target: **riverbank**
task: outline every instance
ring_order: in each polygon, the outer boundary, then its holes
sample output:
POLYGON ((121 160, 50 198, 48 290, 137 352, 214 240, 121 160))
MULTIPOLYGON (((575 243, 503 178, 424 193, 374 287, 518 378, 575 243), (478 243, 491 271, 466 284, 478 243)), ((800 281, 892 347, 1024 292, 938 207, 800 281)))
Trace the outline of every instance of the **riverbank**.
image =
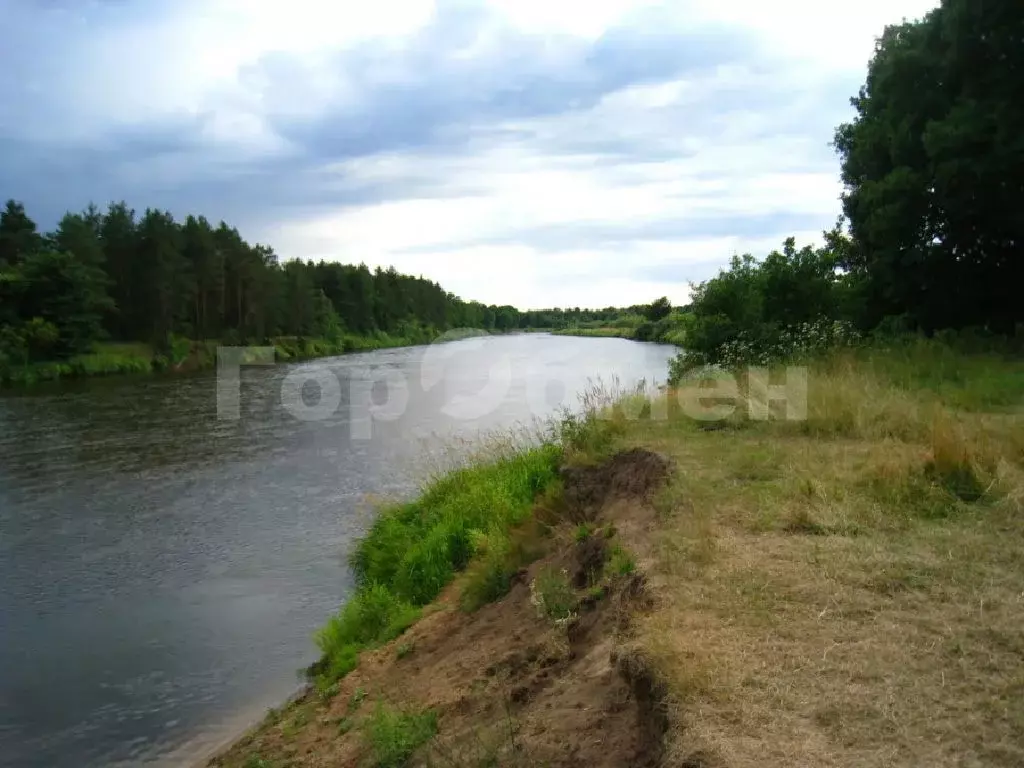
POLYGON ((655 342, 682 346, 685 342, 689 317, 686 313, 677 310, 653 322, 640 315, 624 315, 610 324, 595 322, 573 325, 552 331, 556 335, 598 338, 621 338, 638 341, 655 342))
MULTIPOLYGON (((63 361, 43 361, 0 369, 0 388, 29 387, 39 383, 82 378, 181 373, 212 369, 216 366, 217 348, 226 342, 213 340, 197 341, 175 337, 166 353, 159 353, 150 345, 139 342, 114 342, 97 344, 92 352, 78 355, 63 361)), ((490 335, 483 331, 461 329, 442 333, 430 330, 416 336, 397 336, 379 332, 369 335, 345 335, 335 340, 292 337, 274 337, 258 344, 274 347, 276 361, 283 362, 307 360, 375 350, 429 344, 441 339, 447 341, 479 335, 490 335)))
POLYGON ((438 481, 415 503, 384 510, 352 562, 368 584, 319 637, 324 654, 306 694, 267 718, 209 765, 237 768, 320 765, 554 765, 1019 765, 1024 759, 1024 698, 1020 694, 1020 626, 1024 616, 1024 362, 994 356, 964 355, 926 345, 922 348, 875 349, 832 355, 809 366, 806 419, 751 420, 746 397, 731 415, 714 422, 693 418, 676 393, 596 405, 585 418, 564 421, 541 448, 504 454, 438 481))
POLYGON ((635 328, 593 327, 595 328, 586 328, 576 327, 560 329, 551 332, 556 335, 597 338, 614 338, 635 339, 635 328))

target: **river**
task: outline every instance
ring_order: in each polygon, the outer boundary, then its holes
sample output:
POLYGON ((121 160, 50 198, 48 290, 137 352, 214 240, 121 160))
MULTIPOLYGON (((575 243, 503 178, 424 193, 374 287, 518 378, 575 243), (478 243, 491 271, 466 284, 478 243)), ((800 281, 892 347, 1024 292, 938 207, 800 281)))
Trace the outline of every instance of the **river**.
POLYGON ((86 381, 0 397, 0 764, 29 768, 86 768, 117 765, 182 765, 250 723, 299 687, 298 670, 316 658, 313 632, 343 602, 353 585, 343 555, 371 520, 373 499, 409 497, 427 472, 451 461, 484 430, 507 429, 548 417, 563 405, 573 407, 589 381, 664 381, 674 347, 625 341, 524 334, 373 352, 298 364, 241 367, 236 388, 228 371, 194 375, 86 381))

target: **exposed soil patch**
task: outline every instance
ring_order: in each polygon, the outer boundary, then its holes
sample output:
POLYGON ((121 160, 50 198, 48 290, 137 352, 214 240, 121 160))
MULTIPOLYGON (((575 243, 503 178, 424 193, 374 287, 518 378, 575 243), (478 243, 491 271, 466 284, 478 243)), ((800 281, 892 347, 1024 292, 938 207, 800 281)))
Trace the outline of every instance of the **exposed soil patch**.
MULTIPOLYGON (((270 765, 307 766, 356 766, 368 764, 362 726, 381 700, 399 709, 433 709, 438 715, 439 734, 417 754, 410 765, 603 767, 659 766, 666 727, 663 686, 638 654, 625 650, 630 617, 651 604, 642 575, 612 577, 602 573, 611 545, 602 532, 564 546, 524 570, 506 597, 469 615, 459 608, 460 583, 452 584, 419 622, 394 642, 362 657, 359 667, 344 679, 329 699, 312 692, 253 732, 210 765, 239 768, 255 757, 270 765), (531 600, 530 585, 541 569, 565 573, 580 599, 576 613, 568 622, 554 623, 541 615, 531 600)), ((668 462, 651 452, 633 451, 616 456, 602 467, 568 471, 566 489, 597 518, 609 499, 643 498, 668 476, 668 462)))
POLYGON ((601 535, 591 535, 578 543, 575 549, 575 571, 573 577, 573 583, 576 588, 581 589, 595 584, 601 577, 605 562, 608 556, 608 547, 607 540, 601 535))
POLYGON ((660 757, 663 743, 663 739, 669 724, 666 706, 667 685, 644 656, 635 650, 621 652, 613 652, 612 660, 618 672, 628 684, 637 708, 638 723, 644 734, 644 743, 648 745, 647 759, 654 759, 660 757))
POLYGON ((669 475, 670 463, 665 457, 647 450, 638 448, 618 453, 606 462, 596 466, 568 467, 563 468, 561 474, 566 502, 570 517, 576 522, 583 522, 595 519, 606 503, 614 499, 645 499, 665 482, 669 475))

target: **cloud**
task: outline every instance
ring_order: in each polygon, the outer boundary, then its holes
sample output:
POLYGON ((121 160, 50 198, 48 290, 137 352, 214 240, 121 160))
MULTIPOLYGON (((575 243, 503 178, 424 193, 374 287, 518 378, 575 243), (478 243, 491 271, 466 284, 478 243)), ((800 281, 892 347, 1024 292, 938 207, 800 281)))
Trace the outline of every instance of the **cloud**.
POLYGON ((867 0, 853 12, 795 0, 760 2, 573 0, 386 0, 357 7, 320 0, 57 1, 0 0, 8 46, 0 63, 0 192, 22 199, 45 227, 66 209, 123 198, 139 209, 151 206, 227 219, 251 239, 272 243, 283 257, 363 260, 430 276, 465 297, 524 306, 634 303, 664 294, 683 302, 689 281, 708 277, 735 252, 767 250, 791 233, 815 239, 838 213, 837 162, 828 143, 860 81, 875 36, 885 23, 928 10, 927 0, 867 0))

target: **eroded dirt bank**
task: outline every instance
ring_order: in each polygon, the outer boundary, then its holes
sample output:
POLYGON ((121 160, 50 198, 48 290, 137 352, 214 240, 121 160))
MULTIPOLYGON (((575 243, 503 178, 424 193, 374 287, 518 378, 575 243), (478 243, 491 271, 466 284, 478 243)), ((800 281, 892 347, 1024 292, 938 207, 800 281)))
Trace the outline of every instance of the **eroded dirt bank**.
POLYGON ((556 508, 537 509, 546 554, 516 574, 508 595, 471 613, 459 608, 460 580, 456 579, 415 625, 395 641, 364 654, 357 669, 326 694, 313 690, 279 712, 272 712, 260 726, 209 763, 221 767, 394 765, 375 751, 366 731, 382 711, 436 714, 436 733, 406 759, 410 765, 660 766, 668 721, 664 683, 632 640, 633 618, 653 608, 650 585, 642 570, 648 531, 655 519, 649 499, 669 478, 670 463, 658 454, 634 448, 595 466, 564 468, 560 474, 564 491, 556 508), (557 573, 570 585, 572 604, 564 616, 545 615, 537 583, 557 573))

